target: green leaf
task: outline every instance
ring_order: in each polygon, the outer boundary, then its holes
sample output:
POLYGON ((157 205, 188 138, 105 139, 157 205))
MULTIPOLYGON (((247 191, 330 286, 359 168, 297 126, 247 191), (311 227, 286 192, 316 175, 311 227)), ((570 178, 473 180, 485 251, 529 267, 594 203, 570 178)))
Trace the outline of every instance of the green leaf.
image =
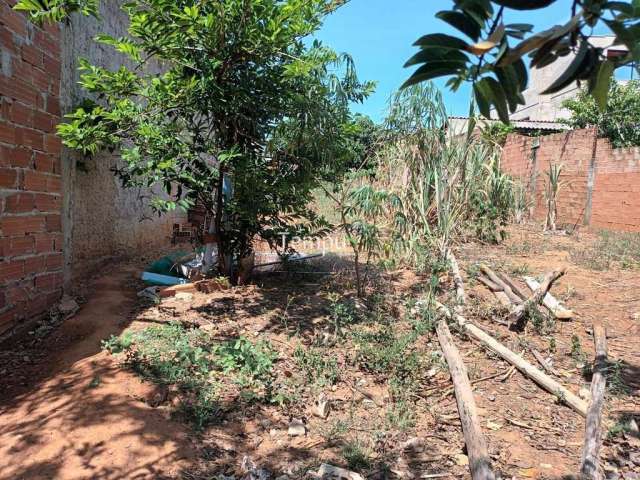
POLYGON ((414 46, 418 46, 422 48, 438 47, 447 49, 464 50, 467 48, 468 44, 462 40, 456 37, 450 35, 437 33, 438 34, 431 34, 425 35, 417 40, 414 44, 414 46))
POLYGON ((491 77, 486 77, 487 82, 492 94, 492 102, 495 107, 497 112, 500 119, 503 123, 509 123, 509 116, 505 92, 501 85, 498 81, 491 77))
POLYGON ((521 57, 512 64, 519 81, 519 91, 522 91, 526 89, 528 82, 528 72, 525 64, 521 57))
POLYGON ((501 6, 512 9, 519 10, 531 10, 544 8, 550 5, 557 0, 493 0, 493 2, 501 6))
POLYGON ((415 84, 438 77, 456 74, 460 72, 462 64, 454 62, 429 62, 418 68, 404 84, 399 88, 403 89, 415 84))
POLYGON ((547 88, 541 93, 544 94, 548 94, 558 92, 576 80, 582 72, 584 62, 590 49, 587 41, 582 41, 575 57, 564 72, 547 88))
POLYGON ((421 50, 407 61, 404 66, 405 68, 414 65, 431 61, 446 61, 459 62, 465 64, 469 59, 465 54, 458 50, 451 50, 431 48, 427 48, 421 50))
POLYGON ((473 88, 475 99, 478 106, 479 111, 485 118, 490 119, 490 109, 492 94, 486 78, 484 78, 479 81, 474 83, 473 88))
POLYGON ((441 11, 436 14, 436 17, 446 22, 472 39, 473 41, 477 41, 481 32, 481 26, 471 17, 463 12, 453 11, 441 11))
POLYGON ((611 79, 615 68, 614 63, 608 60, 601 63, 599 66, 595 80, 595 84, 592 89, 591 93, 600 111, 602 112, 606 109, 608 93, 611 79))
POLYGON ((512 65, 506 65, 508 66, 495 68, 496 75, 505 93, 510 112, 515 112, 519 103, 519 81, 517 73, 515 69, 512 65))

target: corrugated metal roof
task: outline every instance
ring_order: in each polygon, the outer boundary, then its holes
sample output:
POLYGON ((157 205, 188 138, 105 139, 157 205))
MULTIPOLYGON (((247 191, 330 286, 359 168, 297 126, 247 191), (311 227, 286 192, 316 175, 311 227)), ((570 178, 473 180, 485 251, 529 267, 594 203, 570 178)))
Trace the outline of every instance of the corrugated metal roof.
MULTIPOLYGON (((570 126, 562 123, 550 121, 520 120, 510 120, 511 124, 517 129, 528 130, 552 130, 556 131, 561 130, 571 130, 570 126)), ((498 123, 500 120, 490 120, 483 118, 479 119, 479 123, 488 124, 498 123)), ((468 121, 468 117, 460 116, 451 116, 448 118, 460 120, 468 121)))

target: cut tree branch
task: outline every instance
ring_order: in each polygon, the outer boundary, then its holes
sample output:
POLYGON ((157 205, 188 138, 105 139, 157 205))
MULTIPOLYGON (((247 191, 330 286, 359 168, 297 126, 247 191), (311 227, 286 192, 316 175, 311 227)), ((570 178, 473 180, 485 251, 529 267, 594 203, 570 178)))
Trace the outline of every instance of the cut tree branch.
POLYGON ((510 321, 514 330, 523 330, 529 318, 527 311, 531 308, 541 304, 545 296, 556 280, 565 274, 565 269, 563 269, 547 273, 540 285, 524 303, 514 308, 509 317, 510 321))
POLYGON ((591 387, 591 398, 587 412, 585 432, 585 438, 580 471, 582 477, 591 480, 599 480, 603 478, 599 465, 599 456, 602 439, 602 412, 604 404, 604 398, 606 387, 607 350, 606 331, 602 324, 593 325, 593 332, 595 348, 595 357, 591 387))

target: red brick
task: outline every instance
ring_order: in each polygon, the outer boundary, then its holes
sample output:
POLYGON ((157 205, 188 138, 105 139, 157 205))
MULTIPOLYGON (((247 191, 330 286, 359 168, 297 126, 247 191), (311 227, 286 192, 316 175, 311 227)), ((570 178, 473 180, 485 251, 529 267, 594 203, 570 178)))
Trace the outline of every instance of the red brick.
POLYGON ((57 135, 53 134, 47 134, 45 141, 46 151, 50 154, 56 155, 60 155, 62 150, 62 146, 61 139, 57 135))
POLYGON ((0 142, 8 143, 9 144, 14 144, 16 139, 15 128, 14 126, 5 122, 0 122, 0 142))
POLYGON ((41 194, 36 194, 34 199, 35 207, 38 211, 43 212, 59 212, 61 207, 61 198, 59 195, 41 194))
POLYGON ((53 173, 53 163, 54 157, 45 153, 37 152, 35 154, 35 170, 46 173, 53 173))
POLYGON ((24 260, 9 260, 11 261, 0 262, 0 284, 5 284, 12 281, 18 280, 22 278, 24 273, 24 260))
POLYGON ((28 128, 20 127, 16 127, 16 143, 20 144, 39 150, 43 150, 44 146, 44 141, 45 137, 42 132, 28 128))
POLYGON ((0 291, 0 311, 2 311, 6 306, 7 305, 6 296, 4 292, 0 291))
POLYGON ((46 294, 42 294, 38 296, 29 300, 29 301, 26 305, 26 313, 30 316, 38 315, 48 310, 50 306, 46 294))
POLYGON ((35 285, 36 289, 41 289, 46 291, 62 287, 62 283, 63 277, 61 272, 57 272, 55 273, 48 273, 41 275, 37 276, 35 280, 35 285))
POLYGON ((0 221, 0 227, 3 236, 16 236, 31 233, 45 232, 45 216, 26 215, 28 216, 4 216, 0 221))
POLYGON ((40 130, 46 133, 50 133, 55 131, 55 124, 57 123, 55 117, 47 113, 39 111, 34 113, 33 118, 33 128, 40 130))
POLYGON ((20 102, 14 102, 11 107, 11 121, 19 125, 31 127, 33 124, 33 110, 20 102))
POLYGON ((47 215, 46 218, 46 228, 48 232, 61 232, 62 228, 61 223, 61 215, 47 215))
POLYGON ((61 68, 61 63, 59 60, 48 55, 44 55, 44 71, 48 73, 56 83, 60 78, 61 68))
POLYGON ((34 45, 23 45, 21 49, 21 55, 23 60, 32 65, 36 67, 42 68, 44 64, 43 63, 43 57, 44 55, 42 50, 34 45))
POLYGON ((47 190, 47 182, 50 176, 44 173, 30 170, 25 170, 23 178, 23 186, 24 190, 46 192, 47 190))
POLYGON ((31 163, 31 150, 23 148, 9 147, 0 147, 0 165, 4 165, 16 167, 28 167, 31 163))
POLYGON ((57 254, 53 254, 46 257, 46 271, 53 271, 62 269, 64 259, 62 252, 57 254))
POLYGON ((11 327, 17 317, 17 308, 10 308, 10 309, 0 314, 0 333, 4 332, 11 327))
POLYGON ((50 55, 55 56, 59 56, 60 52, 60 43, 57 39, 53 39, 52 36, 43 30, 38 29, 35 33, 34 39, 34 43, 38 46, 45 52, 50 55))
POLYGON ((47 180, 47 191, 51 193, 56 193, 60 194, 62 191, 62 181, 60 176, 58 175, 50 175, 47 180))
POLYGON ((51 94, 49 94, 47 98, 47 106, 46 111, 52 115, 59 117, 61 116, 60 100, 58 96, 51 94))
POLYGON ((0 44, 7 48, 10 52, 14 51, 14 47, 13 34, 4 26, 0 24, 0 44))
POLYGON ((0 168, 0 188, 8 188, 10 189, 17 188, 18 178, 18 174, 17 170, 9 168, 0 168))
POLYGON ((21 213, 28 212, 33 210, 35 206, 34 199, 34 195, 30 193, 19 193, 8 196, 5 200, 5 207, 4 211, 11 213, 21 213))
POLYGON ((6 245, 6 253, 5 253, 7 257, 13 257, 27 254, 34 253, 35 238, 31 235, 22 235, 24 236, 13 237, 5 239, 6 245))
POLYGON ((30 296, 30 292, 33 286, 33 282, 27 282, 20 282, 19 284, 13 285, 7 288, 7 303, 13 306, 23 304, 29 301, 30 296))
POLYGON ((28 21, 24 15, 13 10, 6 4, 0 6, 3 8, 0 11, 0 18, 3 24, 12 31, 22 37, 26 37, 28 32, 26 25, 27 21, 28 21))
POLYGON ((43 273, 45 270, 45 260, 46 262, 45 256, 42 255, 38 256, 29 257, 24 259, 24 275, 27 276, 32 274, 43 273))
POLYGON ((17 81, 13 78, 4 78, 0 77, 0 91, 9 98, 22 101, 28 104, 36 104, 38 95, 36 90, 34 87, 23 81, 21 82, 17 81))
POLYGON ((34 235, 35 241, 35 253, 48 253, 56 251, 55 248, 55 234, 45 233, 38 234, 34 235))

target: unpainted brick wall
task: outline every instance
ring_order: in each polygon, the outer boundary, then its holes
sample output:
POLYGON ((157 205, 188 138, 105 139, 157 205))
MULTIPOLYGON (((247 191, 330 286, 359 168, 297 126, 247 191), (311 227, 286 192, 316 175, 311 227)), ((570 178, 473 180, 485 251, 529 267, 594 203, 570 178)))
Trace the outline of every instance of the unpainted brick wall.
POLYGON ((598 228, 629 231, 640 231, 640 149, 636 147, 614 149, 606 138, 597 138, 596 128, 588 128, 534 138, 515 134, 510 134, 503 149, 502 160, 503 170, 521 181, 528 189, 533 206, 532 211, 534 218, 544 220, 547 210, 545 192, 548 179, 547 175, 551 165, 563 165, 561 179, 563 183, 558 196, 558 225, 586 224, 598 228), (592 187, 588 187, 591 169, 592 187), (589 208, 589 196, 592 204, 589 208))
POLYGON ((58 26, 34 27, 22 14, 12 10, 13 1, 0 0, 0 333, 18 319, 36 315, 44 311, 62 295, 62 256, 60 139, 55 135, 55 126, 60 120, 60 81, 61 75, 60 52, 60 32, 58 26))

